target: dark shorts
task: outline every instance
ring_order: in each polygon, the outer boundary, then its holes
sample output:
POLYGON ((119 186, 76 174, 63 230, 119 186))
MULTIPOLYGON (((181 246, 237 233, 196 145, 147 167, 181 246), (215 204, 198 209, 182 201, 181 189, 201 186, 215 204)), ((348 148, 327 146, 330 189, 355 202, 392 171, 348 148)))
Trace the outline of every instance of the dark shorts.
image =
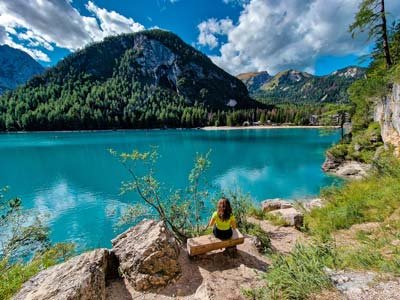
POLYGON ((231 238, 233 233, 231 228, 228 230, 220 230, 215 226, 214 225, 213 232, 214 236, 222 240, 226 240, 231 238))

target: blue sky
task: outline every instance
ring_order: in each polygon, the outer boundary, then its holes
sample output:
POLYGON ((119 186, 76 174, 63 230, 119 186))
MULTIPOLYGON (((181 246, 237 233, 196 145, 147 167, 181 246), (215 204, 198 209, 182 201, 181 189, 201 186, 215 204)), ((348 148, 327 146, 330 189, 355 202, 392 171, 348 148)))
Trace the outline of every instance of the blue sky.
MULTIPOLYGON (((6 44, 24 50, 45 66, 51 66, 70 53, 90 42, 98 41, 109 35, 124 32, 132 32, 156 27, 177 33, 184 41, 205 53, 218 65, 233 74, 251 71, 267 70, 272 74, 287 69, 297 69, 321 75, 326 74, 349 65, 360 65, 359 56, 368 53, 368 44, 363 35, 353 40, 347 30, 353 18, 360 0, 146 0, 71 0, 0 0, 0 44, 6 44)), ((392 13, 391 18, 397 18, 400 14, 400 0, 387 0, 388 10, 392 13)))

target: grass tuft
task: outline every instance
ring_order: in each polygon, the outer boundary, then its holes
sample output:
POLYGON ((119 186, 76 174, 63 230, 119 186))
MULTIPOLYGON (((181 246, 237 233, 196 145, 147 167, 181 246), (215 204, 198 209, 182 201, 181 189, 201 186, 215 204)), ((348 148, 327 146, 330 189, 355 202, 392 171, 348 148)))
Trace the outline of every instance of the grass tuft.
POLYGON ((0 299, 9 300, 13 295, 19 291, 23 283, 41 271, 47 268, 65 260, 71 256, 74 247, 70 244, 57 244, 42 254, 37 256, 28 263, 20 262, 10 264, 10 262, 5 259, 0 260, 0 299))

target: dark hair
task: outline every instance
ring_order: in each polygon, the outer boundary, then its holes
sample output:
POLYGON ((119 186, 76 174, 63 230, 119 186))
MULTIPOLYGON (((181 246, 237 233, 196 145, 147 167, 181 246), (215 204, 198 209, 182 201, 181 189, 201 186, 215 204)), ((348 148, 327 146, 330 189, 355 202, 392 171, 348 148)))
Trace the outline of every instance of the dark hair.
POLYGON ((218 201, 217 210, 218 217, 223 221, 224 221, 228 220, 231 216, 232 212, 232 209, 230 203, 228 199, 223 197, 218 201))

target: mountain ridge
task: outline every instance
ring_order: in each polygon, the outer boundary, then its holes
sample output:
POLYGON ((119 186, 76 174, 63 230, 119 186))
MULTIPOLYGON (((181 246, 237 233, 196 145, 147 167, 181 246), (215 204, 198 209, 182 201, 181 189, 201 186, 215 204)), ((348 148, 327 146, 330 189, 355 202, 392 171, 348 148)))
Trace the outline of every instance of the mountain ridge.
POLYGON ((365 73, 365 68, 354 66, 349 66, 335 71, 329 74, 320 76, 313 75, 309 73, 291 69, 280 72, 272 76, 266 72, 252 72, 239 74, 237 78, 241 79, 246 85, 252 97, 260 101, 274 104, 279 103, 321 103, 325 102, 336 103, 344 103, 348 102, 347 88, 356 80, 362 78, 365 73), (266 73, 270 76, 264 76, 266 73), (264 79, 259 77, 263 75, 264 79))
POLYGON ((5 92, 14 89, 18 86, 25 83, 34 76, 40 74, 44 72, 45 68, 42 66, 27 53, 21 50, 13 48, 7 45, 0 45, 0 95, 5 92))

